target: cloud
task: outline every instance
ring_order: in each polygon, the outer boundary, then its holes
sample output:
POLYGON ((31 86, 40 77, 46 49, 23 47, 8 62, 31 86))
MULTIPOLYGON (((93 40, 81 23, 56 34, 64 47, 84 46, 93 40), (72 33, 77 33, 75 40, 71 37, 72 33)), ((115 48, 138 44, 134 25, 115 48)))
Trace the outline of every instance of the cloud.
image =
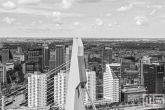
POLYGON ((103 21, 99 18, 97 20, 96 18, 95 25, 99 26, 103 25, 103 21))
POLYGON ((136 25, 141 26, 147 26, 148 24, 148 19, 145 17, 137 16, 136 18, 135 16, 136 24, 136 25))
POLYGON ((11 24, 17 19, 6 17, 3 21, 7 23, 7 24, 11 24))
POLYGON ((79 25, 79 22, 75 22, 74 25, 77 26, 79 25))
POLYGON ((36 5, 40 3, 42 1, 40 0, 18 0, 18 2, 17 0, 18 4, 23 5, 36 5))
POLYGON ((162 9, 162 6, 160 5, 154 5, 150 6, 147 6, 147 8, 153 8, 158 9, 162 9))
POLYGON ((56 3, 55 6, 60 8, 61 9, 70 9, 73 5, 73 4, 77 2, 80 3, 90 3, 99 2, 103 0, 62 0, 62 2, 60 3, 56 3))
POLYGON ((17 8, 17 6, 14 2, 10 1, 9 1, 5 3, 2 3, 2 8, 7 9, 13 9, 17 8))
POLYGON ((123 6, 117 9, 117 11, 122 12, 124 12, 129 10, 134 6, 131 4, 128 6, 123 6))
POLYGON ((56 24, 62 24, 63 23, 62 20, 62 16, 61 12, 60 12, 56 11, 58 12, 53 12, 52 16, 53 18, 53 22, 56 24))
POLYGON ((56 11, 58 12, 53 12, 52 16, 55 17, 61 18, 60 17, 62 16, 61 12, 56 11))
POLYGON ((74 0, 75 2, 86 3, 91 3, 103 1, 101 0, 74 0))
POLYGON ((72 4, 73 3, 66 1, 68 0, 63 0, 61 5, 62 7, 60 8, 67 9, 71 8, 72 4))
POLYGON ((110 17, 111 15, 112 14, 108 13, 104 15, 107 17, 110 17))
POLYGON ((155 14, 157 10, 156 9, 152 10, 152 12, 148 15, 154 15, 155 14))
POLYGON ((55 7, 57 7, 61 9, 70 9, 72 6, 73 2, 70 2, 66 0, 62 0, 62 2, 61 3, 57 3, 56 2, 55 7))

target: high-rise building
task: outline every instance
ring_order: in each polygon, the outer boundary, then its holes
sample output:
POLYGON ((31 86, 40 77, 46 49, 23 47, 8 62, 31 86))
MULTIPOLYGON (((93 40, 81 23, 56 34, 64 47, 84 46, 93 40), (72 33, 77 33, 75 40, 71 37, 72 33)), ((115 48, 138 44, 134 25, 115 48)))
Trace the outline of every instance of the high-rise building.
POLYGON ((45 44, 44 43, 42 50, 43 48, 42 52, 43 50, 43 67, 44 69, 48 69, 49 67, 50 54, 50 50, 48 46, 45 44))
POLYGON ((20 53, 18 54, 22 53, 22 47, 17 47, 17 53, 20 53))
MULTIPOLYGON (((87 81, 86 86, 90 96, 93 102, 94 101, 96 100, 96 72, 94 71, 87 71, 89 70, 86 71, 87 81)), ((84 102, 86 103, 90 102, 89 98, 86 92, 84 92, 84 102)))
MULTIPOLYGON (((61 65, 65 62, 65 46, 63 45, 56 45, 55 48, 55 68, 61 65)), ((57 73, 61 72, 59 71, 61 70, 58 71, 57 72, 57 73)), ((61 69, 62 70, 65 70, 63 69, 65 68, 61 69)))
MULTIPOLYGON (((66 49, 66 63, 71 60, 72 48, 72 46, 68 46, 66 49)), ((70 64, 67 64, 66 66, 66 70, 68 70, 70 68, 70 64)))
POLYGON ((54 76, 54 101, 55 105, 56 105, 62 109, 64 109, 65 108, 66 100, 67 87, 68 77, 69 74, 65 72, 62 70, 61 70, 59 74, 58 72, 58 74, 54 76))
POLYGON ((43 74, 39 72, 34 72, 34 74, 30 74, 32 75, 28 77, 28 106, 31 107, 43 107, 47 105, 47 78, 46 74, 43 74))
POLYGON ((117 78, 116 74, 113 72, 109 64, 106 64, 106 72, 104 72, 103 77, 103 98, 111 100, 111 102, 119 102, 119 97, 120 99, 119 93, 120 91, 119 86, 120 88, 119 82, 119 78, 117 78))
POLYGON ((165 65, 163 64, 156 64, 158 65, 153 64, 147 65, 149 64, 144 64, 143 67, 144 85, 146 88, 149 94, 163 94, 163 79, 165 71, 165 65))
POLYGON ((49 65, 50 52, 48 47, 42 47, 44 48, 29 49, 27 54, 26 55, 26 62, 27 60, 26 67, 26 73, 34 73, 34 71, 38 71, 42 72, 45 70, 43 69, 48 69, 49 65))
POLYGON ((65 67, 67 66, 63 65, 63 67, 59 67, 60 66, 63 64, 64 64, 65 60, 65 56, 64 58, 65 54, 65 46, 63 45, 56 45, 55 48, 55 60, 53 60, 49 61, 50 65, 49 64, 49 69, 52 69, 50 70, 57 68, 58 66, 59 68, 54 72, 52 72, 50 76, 49 75, 48 80, 52 83, 47 82, 49 83, 48 86, 50 86, 47 91, 49 91, 51 92, 48 92, 48 96, 47 100, 48 98, 47 102, 48 100, 48 105, 52 104, 53 102, 54 104, 54 98, 50 95, 54 95, 54 76, 58 74, 59 72, 60 74, 60 70, 64 70, 66 69, 65 67), (51 93, 53 92, 53 94, 49 94, 51 93))
POLYGON ((6 73, 6 65, 5 65, 1 63, 0 66, 0 83, 2 83, 3 84, 7 82, 6 73))
POLYGON ((6 63, 7 62, 11 59, 13 59, 12 53, 11 53, 10 49, 2 49, 1 52, 1 57, 2 63, 6 63))
POLYGON ((108 64, 112 63, 112 48, 106 47, 103 49, 102 50, 102 70, 103 68, 102 72, 105 72, 106 66, 106 64, 108 64))

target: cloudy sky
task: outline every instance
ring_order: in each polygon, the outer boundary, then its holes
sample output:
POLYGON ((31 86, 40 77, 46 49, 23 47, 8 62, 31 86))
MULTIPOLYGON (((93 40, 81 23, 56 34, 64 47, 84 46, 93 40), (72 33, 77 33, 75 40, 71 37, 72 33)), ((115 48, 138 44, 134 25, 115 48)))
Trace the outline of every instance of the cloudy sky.
POLYGON ((0 37, 75 37, 73 36, 80 37, 86 37, 105 38, 103 37, 114 38, 165 38, 165 0, 0 0, 0 37))

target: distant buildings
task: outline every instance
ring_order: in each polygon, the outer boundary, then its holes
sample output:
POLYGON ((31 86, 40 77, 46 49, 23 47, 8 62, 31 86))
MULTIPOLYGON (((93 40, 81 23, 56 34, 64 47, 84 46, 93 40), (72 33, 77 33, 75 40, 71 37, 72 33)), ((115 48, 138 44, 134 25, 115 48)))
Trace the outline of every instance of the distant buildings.
MULTIPOLYGON (((94 101, 96 100, 96 72, 94 71, 88 71, 88 69, 86 73, 87 81, 86 86, 90 95, 90 96, 93 102, 94 101)), ((90 102, 89 98, 86 92, 84 94, 84 102, 86 103, 90 102)))
POLYGON ((43 74, 39 72, 34 72, 34 74, 30 74, 32 75, 28 77, 28 107, 43 107, 47 105, 47 78, 46 74, 43 74))
POLYGON ((60 106, 60 109, 64 109, 65 108, 66 100, 67 86, 68 78, 69 74, 62 70, 61 70, 59 74, 58 72, 58 74, 54 76, 54 100, 55 106, 56 104, 59 108, 60 106))
MULTIPOLYGON (((113 72, 109 64, 106 64, 106 72, 103 73, 103 98, 108 99, 110 99, 112 103, 113 102, 119 102, 119 98, 120 98, 119 94, 120 90, 119 87, 120 87, 119 82, 119 78, 117 78, 116 74, 113 72)), ((113 66, 112 63, 111 65, 113 66)))

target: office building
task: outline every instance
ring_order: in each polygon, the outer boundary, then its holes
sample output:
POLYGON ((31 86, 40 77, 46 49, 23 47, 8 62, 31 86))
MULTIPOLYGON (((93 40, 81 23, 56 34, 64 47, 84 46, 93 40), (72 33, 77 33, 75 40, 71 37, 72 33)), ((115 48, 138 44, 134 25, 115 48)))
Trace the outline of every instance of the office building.
POLYGON ((30 74, 32 75, 28 77, 28 107, 43 107, 47 105, 47 78, 46 74, 43 74, 39 72, 34 72, 34 74, 30 74))
MULTIPOLYGON (((96 100, 96 72, 95 71, 91 71, 87 70, 86 73, 87 81, 86 86, 90 96, 93 102, 96 100)), ((90 102, 89 98, 86 92, 84 94, 84 102, 86 103, 90 102)))
POLYGON ((122 90, 122 91, 124 95, 123 100, 121 100, 125 102, 136 101, 141 102, 142 100, 141 99, 143 98, 143 94, 146 94, 147 91, 145 87, 141 85, 125 85, 123 89, 122 90))
POLYGON ((43 69, 44 69, 48 70, 49 66, 50 54, 50 50, 48 46, 46 45, 48 44, 43 44, 42 50, 43 48, 42 53, 43 51, 43 61, 42 59, 43 63, 43 69))
POLYGON ((49 65, 50 52, 48 47, 44 46, 46 47, 33 49, 28 49, 28 52, 26 54, 26 73, 34 73, 34 71, 37 71, 44 72, 44 69, 48 69, 49 65))
POLYGON ((153 94, 163 94, 163 79, 165 71, 165 65, 161 64, 156 64, 158 65, 153 64, 147 65, 149 64, 144 64, 143 67, 144 85, 146 88, 148 92, 146 93, 153 94))
POLYGON ((1 57, 2 63, 5 63, 12 59, 13 59, 12 53, 11 53, 10 49, 2 49, 1 52, 1 57))
POLYGON ((60 106, 60 109, 64 109, 65 108, 66 100, 67 87, 68 77, 69 74, 64 71, 66 70, 61 70, 59 74, 58 72, 58 74, 54 76, 54 100, 55 106, 56 104, 59 108, 60 106))
POLYGON ((112 63, 112 49, 108 47, 104 47, 106 48, 102 49, 102 70, 103 68, 102 72, 105 72, 106 66, 106 64, 108 64, 112 63))
POLYGON ((4 84, 5 83, 7 82, 6 73, 6 65, 5 65, 1 63, 0 64, 0 83, 4 84))
MULTIPOLYGON (((65 46, 63 45, 56 45, 55 48, 55 68, 65 63, 65 46)), ((64 68, 60 69, 62 70, 66 69, 64 68)), ((57 71, 57 73, 61 72, 59 71, 61 70, 57 71)))
POLYGON ((120 99, 119 93, 120 91, 119 86, 120 88, 119 82, 119 78, 117 78, 116 74, 113 72, 109 64, 106 64, 106 72, 104 72, 103 77, 103 98, 111 100, 111 102, 119 102, 119 97, 120 99))

